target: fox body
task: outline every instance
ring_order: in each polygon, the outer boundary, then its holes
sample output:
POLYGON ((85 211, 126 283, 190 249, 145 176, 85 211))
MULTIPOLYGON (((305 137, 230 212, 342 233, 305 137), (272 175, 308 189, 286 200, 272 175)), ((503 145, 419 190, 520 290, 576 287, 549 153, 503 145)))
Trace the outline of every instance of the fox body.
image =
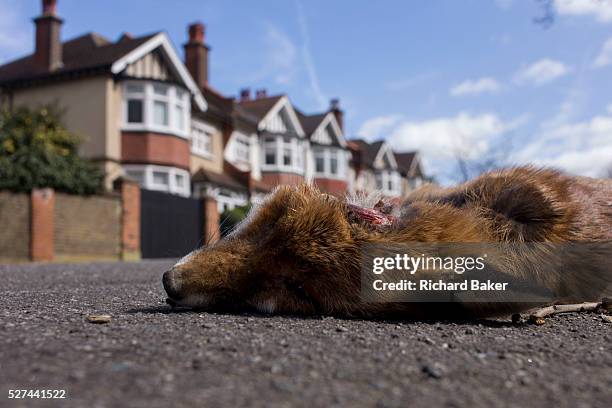
MULTIPOLYGON (((519 311, 533 305, 522 302, 397 302, 367 302, 360 297, 362 265, 365 249, 369 246, 464 243, 528 243, 552 245, 581 244, 595 245, 599 248, 590 253, 539 249, 523 250, 521 246, 502 257, 493 265, 498 272, 517 279, 528 277, 553 294, 555 301, 589 301, 608 294, 612 284, 609 245, 612 240, 612 181, 568 176, 553 170, 528 168, 512 168, 486 174, 457 187, 446 189, 427 186, 415 192, 399 203, 387 202, 372 196, 338 198, 320 193, 315 187, 308 185, 279 187, 251 211, 248 216, 232 233, 215 244, 196 250, 182 259, 162 277, 171 304, 213 309, 254 310, 266 313, 311 315, 316 314, 368 317, 392 316, 403 318, 488 316, 519 311)), ((425 278, 436 279, 436 271, 431 271, 425 278)))

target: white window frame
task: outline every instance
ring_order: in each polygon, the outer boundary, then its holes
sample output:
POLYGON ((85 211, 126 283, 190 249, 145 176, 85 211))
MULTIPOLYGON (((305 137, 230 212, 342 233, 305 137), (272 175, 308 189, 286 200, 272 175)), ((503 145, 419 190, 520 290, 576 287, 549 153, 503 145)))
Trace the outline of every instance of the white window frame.
POLYGON ((263 137, 261 149, 263 158, 261 168, 262 171, 269 171, 295 173, 301 175, 305 174, 304 163, 304 147, 305 143, 297 138, 280 135, 268 135, 263 137), (270 164, 266 163, 266 154, 267 150, 273 152, 275 157, 275 164, 270 164), (286 148, 290 151, 290 165, 284 165, 284 152, 286 148))
POLYGON ((347 180, 347 156, 344 150, 336 147, 318 146, 313 147, 314 171, 315 177, 320 178, 334 179, 343 180, 347 180), (317 171, 316 164, 316 157, 323 157, 324 169, 323 171, 317 171), (331 170, 331 162, 334 155, 337 161, 337 171, 334 175, 331 170))
POLYGON ((141 187, 148 190, 160 191, 187 197, 191 196, 191 186, 190 173, 186 170, 174 167, 153 165, 124 165, 124 169, 127 174, 131 172, 140 172, 143 176, 141 187), (168 178, 168 184, 160 184, 154 182, 154 172, 158 172, 165 173, 168 178), (183 177, 185 182, 184 186, 178 186, 176 182, 176 176, 183 177))
POLYGON ((234 157, 236 161, 250 163, 250 151, 251 147, 250 142, 250 137, 246 135, 239 133, 235 133, 234 138, 234 157))
POLYGON ((401 196, 401 178, 398 171, 390 169, 385 169, 377 172, 375 176, 376 182, 376 188, 381 191, 384 195, 391 196, 401 196), (389 189, 389 183, 393 186, 389 189))
POLYGON ((123 124, 122 129, 128 131, 148 131, 164 133, 168 133, 185 138, 189 138, 190 134, 189 124, 191 119, 190 98, 190 94, 184 89, 176 85, 154 81, 136 80, 129 80, 123 82, 123 124), (139 99, 143 101, 143 123, 132 123, 128 122, 128 99, 139 99), (167 104, 168 114, 168 124, 167 126, 154 123, 154 105, 155 101, 160 101, 167 104), (180 129, 176 106, 180 106, 182 110, 184 127, 180 129), (130 92, 128 89, 130 85, 140 86, 144 87, 143 92, 130 92), (167 91, 167 95, 159 95, 154 92, 155 86, 160 87, 164 87, 167 91))
POLYGON ((215 130, 214 128, 202 122, 191 120, 191 139, 190 148, 192 153, 208 159, 212 159, 214 154, 213 138, 215 130), (203 148, 207 143, 209 145, 209 149, 203 148))

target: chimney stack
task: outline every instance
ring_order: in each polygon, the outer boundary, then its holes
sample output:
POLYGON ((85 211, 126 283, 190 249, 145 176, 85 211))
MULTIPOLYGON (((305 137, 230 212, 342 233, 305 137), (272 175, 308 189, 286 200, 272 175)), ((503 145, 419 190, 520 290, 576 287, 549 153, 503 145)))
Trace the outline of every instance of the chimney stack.
POLYGON ((250 88, 244 88, 240 90, 240 102, 242 102, 249 101, 251 98, 251 93, 250 88))
POLYGON ((343 118, 344 113, 340 108, 340 102, 338 98, 334 98, 330 100, 330 110, 334 115, 339 125, 341 130, 344 131, 344 127, 343 118))
POLYGON ((263 88, 261 89, 256 90, 255 98, 258 99, 262 99, 267 97, 267 90, 263 88))
POLYGON ((204 42, 205 36, 205 25, 199 21, 188 26, 188 31, 189 37, 188 42, 184 44, 185 56, 185 64, 188 70, 194 79, 199 88, 202 88, 208 85, 208 53, 210 49, 204 42))
POLYGON ((56 16, 57 0, 42 0, 42 15, 34 19, 36 27, 35 42, 35 49, 34 58, 37 69, 43 72, 50 72, 58 69, 63 66, 62 59, 62 46, 60 38, 60 31, 63 20, 56 16))

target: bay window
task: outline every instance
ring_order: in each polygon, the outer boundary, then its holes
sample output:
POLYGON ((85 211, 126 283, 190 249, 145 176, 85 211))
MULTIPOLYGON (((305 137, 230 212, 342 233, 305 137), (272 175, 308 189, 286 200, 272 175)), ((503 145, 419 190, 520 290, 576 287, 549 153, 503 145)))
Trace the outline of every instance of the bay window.
POLYGON ((124 85, 124 122, 123 129, 128 130, 144 130, 170 133, 187 138, 189 134, 186 124, 190 121, 190 102, 189 93, 175 85, 146 81, 126 81, 124 85))
POLYGON ((398 172, 393 170, 382 170, 376 173, 376 184, 378 189, 384 194, 390 196, 401 196, 401 182, 400 177, 398 172))
POLYGON ((342 149, 331 147, 315 147, 313 150, 315 165, 315 176, 321 178, 325 178, 346 179, 346 156, 342 149))
POLYGON ((161 191, 188 197, 191 191, 190 186, 190 176, 188 171, 173 167, 150 165, 124 165, 125 174, 138 181, 142 188, 149 190, 161 191))
POLYGON ((300 140, 294 137, 287 137, 279 135, 273 136, 265 136, 262 147, 264 158, 264 162, 262 166, 262 170, 267 171, 281 171, 304 174, 304 162, 303 158, 304 152, 304 143, 300 140))

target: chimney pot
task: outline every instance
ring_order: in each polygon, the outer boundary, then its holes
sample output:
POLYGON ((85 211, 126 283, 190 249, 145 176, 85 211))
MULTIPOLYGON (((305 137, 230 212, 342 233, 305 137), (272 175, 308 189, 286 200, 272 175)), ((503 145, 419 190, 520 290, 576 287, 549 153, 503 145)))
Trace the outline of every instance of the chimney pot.
POLYGON ((344 113, 340 108, 340 102, 338 98, 334 98, 330 100, 330 110, 334 115, 339 126, 342 131, 344 131, 344 113))
POLYGON ((251 92, 250 88, 244 88, 240 90, 240 100, 241 102, 248 101, 251 99, 251 92))
POLYGON ((205 28, 204 24, 200 22, 197 22, 190 25, 189 25, 188 29, 189 37, 189 41, 191 42, 203 44, 204 42, 205 28))
POLYGON ((42 14, 46 16, 49 15, 56 15, 57 1, 58 0, 42 0, 42 14))
POLYGON ((256 96, 255 94, 256 99, 262 99, 267 97, 267 90, 264 88, 256 90, 256 96))

